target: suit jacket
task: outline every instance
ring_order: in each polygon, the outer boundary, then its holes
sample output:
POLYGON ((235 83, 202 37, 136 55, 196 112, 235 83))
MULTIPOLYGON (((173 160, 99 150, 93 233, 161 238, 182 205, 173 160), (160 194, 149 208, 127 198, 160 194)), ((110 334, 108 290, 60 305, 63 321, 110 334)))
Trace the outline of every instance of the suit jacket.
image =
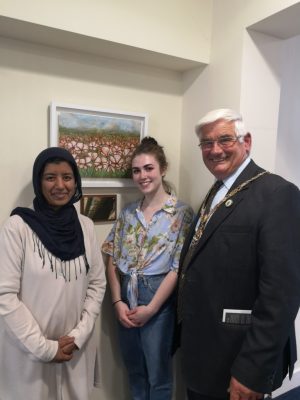
MULTIPOLYGON (((187 385, 191 390, 214 397, 225 397, 231 376, 253 390, 264 393, 268 393, 280 386, 289 368, 291 376, 296 357, 296 348, 294 322, 300 303, 300 192, 295 185, 274 174, 265 174, 248 185, 232 197, 232 204, 225 202, 218 208, 209 221, 190 261, 185 272, 182 293, 183 316, 181 330, 181 340, 183 371, 187 385), (242 314, 231 313, 233 317, 224 323, 224 310, 241 310, 242 314), (252 315, 246 314, 251 310, 252 315)), ((252 160, 236 180, 231 190, 262 171, 252 160)), ((181 261, 181 268, 194 232, 195 224, 191 229, 182 250, 181 261)), ((183 279, 179 270, 179 279, 183 279)))

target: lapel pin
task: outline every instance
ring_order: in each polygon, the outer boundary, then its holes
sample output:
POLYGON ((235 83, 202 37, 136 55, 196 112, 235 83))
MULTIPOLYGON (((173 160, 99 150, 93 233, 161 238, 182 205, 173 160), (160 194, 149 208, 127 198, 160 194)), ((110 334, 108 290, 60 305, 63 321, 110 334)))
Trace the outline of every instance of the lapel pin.
POLYGON ((225 206, 228 207, 232 206, 233 202, 233 200, 232 199, 228 199, 225 203, 225 206))

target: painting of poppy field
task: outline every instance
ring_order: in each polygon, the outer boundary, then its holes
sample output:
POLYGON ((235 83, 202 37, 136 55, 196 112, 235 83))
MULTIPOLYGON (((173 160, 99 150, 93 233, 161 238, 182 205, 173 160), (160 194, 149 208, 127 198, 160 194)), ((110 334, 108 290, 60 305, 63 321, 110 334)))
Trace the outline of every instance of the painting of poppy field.
POLYGON ((129 115, 99 111, 95 112, 87 110, 63 107, 56 107, 57 135, 57 145, 66 149, 71 152, 77 163, 82 178, 95 179, 126 179, 131 178, 131 157, 134 150, 137 146, 144 135, 145 125, 145 117, 138 115, 129 115))

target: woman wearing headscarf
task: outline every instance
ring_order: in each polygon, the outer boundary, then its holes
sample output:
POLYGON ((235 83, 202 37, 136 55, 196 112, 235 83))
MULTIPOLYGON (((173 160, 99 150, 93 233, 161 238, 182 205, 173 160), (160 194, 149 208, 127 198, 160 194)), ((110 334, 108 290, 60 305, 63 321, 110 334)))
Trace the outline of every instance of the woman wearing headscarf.
POLYGON ((83 215, 78 214, 73 204, 82 197, 81 181, 75 160, 69 152, 62 148, 54 147, 43 151, 37 156, 33 168, 33 185, 35 196, 32 208, 15 208, 1 230, 0 242, 0 398, 7 400, 87 400, 94 384, 97 373, 97 341, 95 325, 105 290, 105 276, 100 251, 97 242, 92 221, 83 215))

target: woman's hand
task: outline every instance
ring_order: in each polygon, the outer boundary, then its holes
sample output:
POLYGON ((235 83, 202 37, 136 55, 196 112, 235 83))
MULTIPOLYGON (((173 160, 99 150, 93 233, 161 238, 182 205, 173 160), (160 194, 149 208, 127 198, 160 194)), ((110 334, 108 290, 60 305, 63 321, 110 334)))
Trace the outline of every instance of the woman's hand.
POLYGON ((122 301, 118 301, 114 306, 117 317, 117 318, 122 325, 127 328, 131 328, 139 326, 134 323, 134 321, 129 320, 129 316, 131 312, 127 304, 122 301))
POLYGON ((144 325, 152 318, 155 313, 155 311, 151 305, 149 304, 147 305, 143 305, 139 306, 134 309, 129 311, 128 316, 129 320, 133 323, 138 327, 142 327, 144 325))
POLYGON ((61 347, 62 351, 66 354, 71 354, 78 349, 77 345, 75 343, 75 339, 74 337, 64 336, 58 339, 59 346, 61 347))
POLYGON ((73 352, 78 349, 78 348, 75 343, 75 337, 63 336, 58 339, 58 349, 56 354, 52 361, 52 362, 56 362, 59 363, 69 361, 71 360, 73 356, 73 352))

